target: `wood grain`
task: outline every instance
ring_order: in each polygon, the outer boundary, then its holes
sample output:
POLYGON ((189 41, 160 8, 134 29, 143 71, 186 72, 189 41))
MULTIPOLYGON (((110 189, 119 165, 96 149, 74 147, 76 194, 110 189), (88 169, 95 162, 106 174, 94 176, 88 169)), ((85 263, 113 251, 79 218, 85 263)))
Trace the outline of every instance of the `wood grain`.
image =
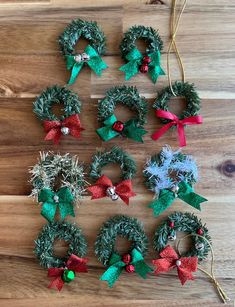
MULTIPOLYGON (((202 212, 196 212, 187 205, 177 200, 170 209, 155 220, 147 206, 153 195, 144 187, 142 172, 145 161, 151 154, 159 152, 162 146, 167 143, 174 148, 179 148, 175 131, 170 131, 157 142, 150 140, 150 134, 162 125, 155 117, 151 107, 158 90, 167 85, 167 77, 162 77, 155 87, 147 76, 139 75, 125 84, 136 85, 141 94, 147 96, 149 107, 147 131, 144 144, 137 144, 129 140, 118 140, 118 144, 130 153, 137 162, 138 171, 133 183, 137 195, 128 207, 118 202, 114 204, 107 199, 91 202, 87 195, 76 210, 77 215, 73 220, 81 226, 88 241, 89 273, 80 276, 60 293, 47 290, 48 279, 45 270, 40 267, 33 254, 34 241, 45 221, 40 214, 40 208, 35 201, 27 197, 31 190, 28 169, 35 164, 40 151, 51 150, 76 154, 85 162, 87 174, 92 154, 99 149, 117 144, 117 139, 104 143, 97 137, 95 130, 99 125, 97 121, 97 102, 110 87, 124 82, 123 74, 117 69, 123 64, 119 54, 119 45, 124 32, 132 25, 141 23, 159 29, 165 45, 161 63, 166 69, 166 52, 169 41, 170 0, 159 1, 109 0, 96 1, 92 0, 8 1, 0 1, 0 122, 1 126, 0 141, 0 242, 0 302, 1 306, 130 306, 208 306, 221 306, 216 290, 205 275, 197 271, 195 281, 187 284, 182 288, 173 271, 158 277, 151 275, 145 283, 135 275, 123 275, 111 291, 106 284, 98 280, 104 269, 94 256, 93 247, 98 229, 105 220, 116 214, 125 214, 139 218, 143 222, 150 242, 157 225, 168 215, 176 210, 195 212, 206 223, 212 235, 216 261, 216 276, 224 289, 232 299, 230 306, 234 306, 235 273, 234 268, 235 256, 235 180, 235 89, 235 29, 234 24, 235 8, 231 1, 225 0, 189 1, 181 22, 177 38, 179 48, 185 65, 187 81, 195 83, 202 98, 203 125, 187 127, 187 147, 182 151, 194 155, 199 167, 200 180, 195 187, 197 192, 208 198, 209 202, 204 204, 202 212), (38 94, 48 86, 55 84, 64 85, 69 77, 65 64, 58 50, 57 37, 70 20, 77 17, 97 21, 107 36, 107 52, 105 59, 109 66, 100 79, 85 68, 72 88, 82 99, 81 119, 86 129, 79 141, 69 137, 63 139, 59 147, 43 141, 44 133, 40 122, 32 112, 32 104, 38 94)), ((179 113, 185 105, 181 99, 174 99, 170 104, 171 111, 179 113)), ((171 62, 173 80, 180 77, 176 60, 172 53, 171 62)), ((131 115, 125 108, 117 108, 116 113, 121 120, 131 115)), ((122 240, 117 244, 120 251, 126 251, 127 242, 122 240)), ((147 259, 148 263, 156 255, 151 247, 147 259)), ((63 243, 55 248, 57 252, 65 252, 66 248, 63 243)), ((117 177, 118 170, 105 169, 110 174, 117 177)), ((202 265, 209 270, 210 261, 210 257, 202 265)), ((84 41, 79 43, 78 48, 84 48, 84 41)))

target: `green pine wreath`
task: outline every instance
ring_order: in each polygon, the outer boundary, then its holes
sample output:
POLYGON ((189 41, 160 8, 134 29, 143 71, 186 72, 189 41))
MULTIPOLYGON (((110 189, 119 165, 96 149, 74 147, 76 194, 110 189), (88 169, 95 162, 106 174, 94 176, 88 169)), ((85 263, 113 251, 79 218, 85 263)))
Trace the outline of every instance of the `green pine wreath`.
POLYGON ((69 256, 73 254, 82 257, 86 255, 87 249, 87 243, 85 238, 80 228, 74 224, 67 222, 53 222, 44 226, 38 237, 35 241, 35 254, 38 259, 41 266, 45 268, 56 268, 63 267, 65 263, 69 256), (62 258, 56 257, 54 254, 53 245, 56 239, 63 240, 69 243, 69 247, 66 256, 62 258))
POLYGON ((155 84, 160 75, 164 75, 165 74, 163 70, 160 65, 161 52, 163 48, 163 43, 158 31, 157 31, 151 27, 147 27, 140 25, 135 25, 128 30, 124 35, 124 37, 120 45, 120 49, 122 57, 127 63, 118 69, 125 73, 125 79, 128 80, 139 72, 144 73, 149 73, 152 80, 155 84), (149 45, 143 54, 137 49, 136 42, 137 39, 142 39, 149 45))
POLYGON ((30 196, 34 196, 42 205, 41 215, 51 222, 54 220, 57 209, 59 209, 61 218, 63 219, 68 215, 75 216, 74 209, 74 205, 76 202, 81 200, 86 184, 84 177, 84 169, 82 163, 79 162, 76 156, 72 156, 68 153, 64 155, 56 154, 52 152, 41 153, 37 164, 30 170, 31 177, 30 181, 33 187, 32 191, 30 196))
POLYGON ((84 130, 81 126, 79 115, 81 106, 81 102, 77 94, 71 91, 65 87, 61 87, 57 85, 48 88, 41 93, 33 104, 33 110, 36 115, 43 123, 44 129, 46 133, 45 140, 52 140, 54 144, 58 144, 60 140, 61 136, 71 135, 76 138, 80 138, 80 132, 84 130), (54 114, 52 108, 54 104, 62 104, 62 115, 58 116, 54 114))
POLYGON ((132 179, 136 173, 137 169, 136 163, 130 155, 119 147, 115 146, 109 150, 99 151, 93 155, 90 170, 90 177, 93 179, 99 179, 102 175, 102 168, 107 165, 113 163, 117 164, 121 167, 122 174, 121 176, 122 180, 132 179))
POLYGON ((95 243, 95 253, 100 261, 108 268, 101 277, 100 280, 104 280, 108 282, 109 287, 112 287, 116 280, 117 280, 124 269, 127 273, 131 273, 135 272, 143 278, 146 278, 147 274, 153 270, 144 262, 144 258, 148 250, 148 240, 142 224, 135 218, 122 215, 118 215, 113 217, 104 223, 100 230, 95 243), (128 253, 121 256, 115 249, 115 242, 118 236, 124 237, 132 242, 131 247, 128 253))
MULTIPOLYGON (((169 86, 165 88, 159 93, 157 98, 154 103, 153 106, 154 109, 159 110, 170 111, 169 109, 169 105, 168 105, 171 98, 176 97, 181 97, 185 98, 186 104, 186 108, 182 113, 178 115, 178 118, 182 120, 183 119, 193 116, 199 115, 201 101, 195 88, 194 84, 191 84, 187 82, 176 81, 172 86, 173 91, 175 94, 174 96, 170 87, 171 86, 169 86)), ((172 120, 161 118, 160 116, 160 120, 165 124, 170 122, 172 120)))
POLYGON ((118 136, 126 137, 134 140, 139 142, 143 142, 142 136, 148 132, 143 129, 144 124, 148 121, 146 120, 147 112, 147 103, 144 97, 141 97, 136 87, 128 86, 117 86, 112 88, 107 91, 105 97, 99 102, 98 107, 98 120, 104 124, 104 126, 96 130, 97 134, 103 139, 101 140, 107 141, 118 136), (132 110, 136 112, 136 116, 124 123, 116 118, 114 111, 117 104, 121 104, 126 106, 132 110))
POLYGON ((71 77, 68 84, 73 84, 77 77, 84 64, 89 66, 97 75, 101 75, 102 71, 108 67, 106 63, 102 60, 101 56, 105 54, 106 48, 106 39, 104 34, 102 30, 98 26, 96 22, 88 21, 78 19, 72 21, 65 29, 63 33, 59 37, 58 41, 59 43, 60 49, 66 61, 67 69, 71 71, 71 77), (76 52, 75 47, 77 43, 81 37, 87 40, 89 44, 88 44, 83 53, 80 54, 76 52))
POLYGON ((211 238, 205 225, 204 226, 199 218, 195 215, 187 212, 185 213, 180 212, 176 212, 170 215, 169 215, 167 219, 160 224, 157 228, 154 235, 153 244, 154 249, 158 252, 165 248, 169 240, 174 241, 176 238, 177 231, 184 232, 188 234, 192 234, 192 245, 190 249, 184 253, 184 257, 197 256, 199 260, 206 259, 210 250, 210 246, 207 242, 208 240, 211 244, 211 238))

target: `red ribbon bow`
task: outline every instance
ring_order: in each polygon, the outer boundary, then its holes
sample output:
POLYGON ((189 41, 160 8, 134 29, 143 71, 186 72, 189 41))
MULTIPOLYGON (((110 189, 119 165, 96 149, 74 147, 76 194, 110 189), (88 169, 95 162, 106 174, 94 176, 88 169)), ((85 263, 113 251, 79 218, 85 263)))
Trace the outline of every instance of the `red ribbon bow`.
POLYGON ((60 292, 65 282, 64 281, 62 278, 63 274, 65 270, 70 270, 74 272, 87 272, 87 268, 86 264, 88 260, 89 259, 84 258, 80 258, 73 254, 69 257, 69 258, 67 262, 65 263, 65 267, 63 268, 49 268, 48 271, 48 277, 54 277, 54 278, 49 285, 48 288, 57 288, 60 292))
POLYGON ((65 118, 63 121, 47 121, 47 120, 43 122, 44 126, 44 129, 46 133, 45 140, 53 140, 54 144, 58 144, 62 134, 69 134, 75 137, 75 138, 79 138, 80 136, 80 132, 85 129, 81 127, 81 124, 78 113, 65 118), (67 128, 67 133, 63 133, 63 128, 67 128))
POLYGON ((184 129, 184 125, 202 124, 203 121, 202 116, 192 116, 181 120, 174 114, 170 112, 162 110, 156 110, 155 113, 157 117, 159 117, 170 120, 172 121, 170 122, 165 125, 159 130, 152 134, 152 139, 155 140, 159 139, 169 128, 175 125, 177 126, 179 141, 180 147, 186 146, 186 139, 184 129))
POLYGON ((102 198, 107 196, 107 189, 113 187, 116 194, 128 205, 129 205, 129 198, 136 195, 133 191, 132 188, 132 184, 130 179, 122 181, 116 185, 113 185, 112 181, 107 177, 103 175, 96 181, 95 185, 93 185, 87 188, 88 191, 92 193, 92 198, 90 199, 97 199, 102 198))
POLYGON ((160 254, 161 259, 152 260, 153 265, 157 266, 156 267, 156 269, 153 273, 158 274, 162 272, 167 272, 176 267, 177 267, 178 275, 182 285, 188 280, 194 280, 192 273, 197 271, 198 258, 194 256, 195 257, 182 257, 180 258, 172 247, 168 245, 166 248, 164 248, 160 254))

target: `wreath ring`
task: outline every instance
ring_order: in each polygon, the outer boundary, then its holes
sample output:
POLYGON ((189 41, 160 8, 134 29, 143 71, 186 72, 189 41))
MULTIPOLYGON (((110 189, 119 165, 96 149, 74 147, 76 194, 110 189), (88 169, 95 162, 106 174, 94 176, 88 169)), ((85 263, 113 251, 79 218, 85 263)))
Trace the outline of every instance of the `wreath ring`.
POLYGON ((90 173, 90 177, 97 180, 94 185, 89 186, 87 189, 92 195, 92 199, 97 199, 105 197, 109 197, 113 201, 117 201, 120 197, 128 206, 129 202, 129 198, 136 195, 132 189, 132 184, 131 180, 136 172, 136 164, 132 157, 120 148, 118 147, 111 148, 113 149, 102 152, 97 152, 92 158, 91 168, 90 173), (106 176, 101 173, 104 166, 111 163, 119 164, 122 172, 121 176, 123 180, 116 184, 113 184, 111 180, 106 176))
POLYGON ((61 218, 63 219, 68 215, 75 216, 74 209, 74 203, 80 200, 84 191, 85 183, 83 165, 80 164, 76 156, 72 156, 68 153, 64 155, 48 153, 40 153, 40 158, 38 162, 30 171, 31 175, 31 179, 30 181, 33 187, 31 194, 31 196, 35 196, 42 205, 41 215, 51 222, 54 220, 56 214, 57 208, 59 209, 61 218), (61 177, 59 188, 55 190, 55 186, 57 182, 58 177, 61 177))
POLYGON ((80 133, 83 129, 80 122, 79 115, 81 106, 81 102, 77 94, 71 91, 65 87, 61 87, 57 85, 45 89, 37 98, 33 105, 33 110, 36 115, 43 123, 46 134, 45 140, 53 140, 54 144, 58 144, 62 135, 71 135, 76 138, 80 138, 80 133), (55 104, 63 104, 63 114, 59 117, 55 115, 52 111, 52 106, 55 104))
POLYGON ((146 27, 141 25, 137 25, 130 28, 124 35, 124 37, 120 45, 120 49, 122 57, 127 63, 118 69, 125 73, 125 79, 128 80, 132 77, 139 72, 144 74, 148 72, 153 82, 155 83, 160 75, 164 75, 165 73, 160 65, 161 52, 163 48, 163 43, 158 31, 157 31, 151 27, 146 27), (139 51, 136 46, 136 40, 142 39, 149 44, 144 54, 139 51))
POLYGON ((56 221, 45 225, 35 241, 35 253, 38 259, 41 266, 45 268, 55 268, 62 267, 71 254, 77 255, 81 257, 85 256, 87 249, 87 243, 85 238, 80 228, 74 224, 66 222, 60 222, 56 221), (53 252, 53 245, 56 239, 63 240, 69 243, 68 251, 66 257, 60 258, 55 256, 53 252))
POLYGON ((207 256, 210 250, 210 247, 207 241, 211 242, 211 238, 205 225, 202 225, 201 221, 198 217, 193 214, 187 212, 185 213, 180 212, 176 212, 168 216, 167 220, 161 223, 161 224, 156 230, 154 235, 153 244, 154 249, 159 252, 163 250, 166 247, 168 240, 174 241, 176 238, 176 231, 186 232, 188 234, 192 234, 192 248, 185 253, 184 254, 185 257, 196 256, 200 260, 206 259, 207 256))
POLYGON ((121 136, 129 138, 139 142, 143 142, 142 136, 148 132, 143 129, 144 124, 146 123, 147 109, 147 103, 144 97, 140 96, 136 87, 128 86, 118 86, 112 88, 107 91, 105 97, 99 102, 98 109, 98 120, 104 123, 104 126, 96 130, 97 134, 103 139, 101 140, 107 141, 118 136, 121 136), (126 106, 132 110, 136 112, 136 116, 124 123, 116 118, 114 111, 117 104, 121 104, 126 106))
POLYGON ((95 243, 95 253, 102 264, 108 267, 100 279, 107 281, 111 288, 116 281, 124 268, 127 273, 137 272, 142 278, 146 278, 147 273, 151 272, 153 270, 144 262, 144 258, 148 250, 148 240, 142 224, 135 218, 122 215, 118 215, 113 217, 104 223, 100 230, 95 243), (118 236, 124 237, 133 242, 132 243, 129 253, 122 256, 115 250, 115 242, 118 236))
POLYGON ((59 43, 60 49, 66 61, 67 70, 71 70, 71 76, 68 84, 73 84, 77 77, 84 64, 88 65, 97 75, 101 75, 103 70, 108 67, 106 63, 102 60, 101 56, 105 53, 106 49, 106 40, 105 36, 103 32, 98 26, 96 22, 88 21, 78 19, 72 21, 65 29, 63 33, 59 37, 59 43), (81 37, 87 40, 89 43, 86 47, 83 53, 80 54, 75 52, 75 46, 81 37))
MULTIPOLYGON (((171 98, 176 97, 181 97, 185 98, 187 104, 186 109, 177 117, 182 120, 189 117, 198 115, 200 110, 200 105, 201 101, 196 90, 195 89, 194 84, 192 84, 185 82, 176 81, 172 86, 173 91, 175 94, 174 96, 170 87, 171 86, 169 86, 162 90, 159 94, 153 105, 153 108, 157 110, 163 110, 169 112, 169 106, 168 104, 171 98)), ((170 122, 172 120, 163 118, 160 117, 160 120, 165 124, 170 122)))
POLYGON ((208 200, 194 192, 193 185, 198 179, 198 172, 196 163, 192 156, 183 154, 179 150, 173 151, 169 146, 165 146, 158 155, 152 156, 147 162, 144 169, 144 175, 146 179, 145 183, 148 188, 155 193, 155 197, 148 207, 153 209, 153 215, 158 216, 165 210, 172 205, 175 199, 178 198, 198 210, 202 210, 200 204, 208 200))

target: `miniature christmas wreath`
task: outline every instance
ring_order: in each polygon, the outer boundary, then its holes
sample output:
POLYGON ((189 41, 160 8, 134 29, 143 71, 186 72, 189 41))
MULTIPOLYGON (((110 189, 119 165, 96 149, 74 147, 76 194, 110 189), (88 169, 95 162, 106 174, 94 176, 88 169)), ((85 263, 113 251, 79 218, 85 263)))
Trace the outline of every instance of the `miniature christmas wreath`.
POLYGON ((165 74, 163 70, 160 65, 161 52, 163 48, 163 43, 161 38, 157 31, 151 27, 146 27, 141 25, 137 25, 130 28, 124 35, 124 37, 120 45, 120 48, 122 57, 127 63, 118 69, 125 73, 125 80, 128 80, 139 72, 144 73, 148 73, 155 84, 159 76, 165 74), (144 54, 144 55, 137 49, 136 44, 136 40, 142 39, 149 44, 144 54))
POLYGON ((207 255, 210 250, 210 247, 207 241, 211 242, 211 238, 208 233, 208 230, 205 225, 202 225, 201 221, 193 214, 187 212, 185 213, 180 212, 176 212, 170 215, 169 215, 167 219, 157 228, 154 236, 153 245, 154 249, 159 252, 163 250, 166 247, 168 240, 174 241, 176 238, 176 231, 185 232, 188 234, 193 234, 192 239, 192 245, 191 249, 187 251, 184 255, 186 257, 196 256, 200 260, 206 259, 207 255))
POLYGON ((62 155, 50 153, 41 153, 38 163, 30 170, 31 176, 31 182, 33 186, 31 196, 34 196, 38 198, 38 202, 42 203, 42 207, 41 214, 50 222, 54 220, 57 209, 59 209, 61 218, 63 219, 68 215, 75 216, 73 203, 81 199, 85 184, 83 166, 79 162, 76 156, 72 156, 68 154, 62 155), (58 178, 61 178, 60 183, 60 188, 55 190, 55 186, 58 185, 58 178))
POLYGON ((99 77, 102 73, 102 71, 108 67, 106 63, 102 60, 101 56, 105 53, 106 45, 106 41, 105 36, 101 29, 98 26, 96 22, 86 21, 79 19, 72 21, 65 29, 63 33, 59 37, 59 45, 62 53, 66 61, 66 65, 68 70, 72 70, 70 79, 68 84, 73 84, 75 81, 84 64, 87 64, 99 77), (80 54, 75 52, 75 46, 81 37, 87 40, 89 43, 86 47, 83 53, 80 54))
POLYGON ((127 273, 137 272, 142 278, 146 278, 147 273, 151 272, 153 270, 143 261, 148 249, 148 240, 141 223, 136 218, 120 215, 122 216, 114 216, 103 224, 97 237, 95 244, 95 253, 98 257, 99 261, 103 263, 103 265, 108 267, 100 279, 108 282, 109 287, 112 287, 124 269, 127 273), (130 241, 132 241, 132 245, 130 249, 130 252, 122 256, 115 250, 115 243, 117 236, 126 237, 130 241))
POLYGON ((136 172, 136 164, 132 157, 120 148, 118 147, 111 148, 113 149, 102 152, 97 152, 92 158, 90 177, 94 179, 98 179, 94 184, 86 189, 92 194, 92 199, 96 199, 101 198, 108 196, 113 201, 117 201, 120 197, 128 206, 129 202, 129 198, 136 195, 132 189, 132 184, 131 180, 136 172), (122 171, 122 181, 117 184, 113 184, 111 180, 106 176, 101 174, 102 168, 111 163, 115 163, 119 164, 122 171))
POLYGON ((129 138, 134 140, 138 142, 143 142, 142 136, 148 132, 143 129, 144 124, 146 123, 147 107, 147 103, 145 98, 141 97, 137 91, 136 87, 121 86, 117 86, 110 89, 106 92, 105 98, 100 101, 98 107, 98 120, 104 124, 104 126, 96 130, 97 134, 103 139, 101 140, 107 141, 117 136, 121 136, 129 138), (117 104, 121 104, 126 106, 137 113, 136 118, 131 119, 124 123, 117 119, 114 114, 114 110, 117 104))
POLYGON ((44 129, 47 134, 46 135, 45 140, 53 140, 54 144, 58 144, 62 135, 71 135, 76 138, 80 138, 80 133, 83 129, 80 122, 79 115, 81 106, 81 102, 78 96, 73 92, 69 90, 65 87, 61 87, 57 85, 50 87, 43 91, 33 104, 34 108, 34 112, 39 119, 43 121, 44 129), (63 114, 60 118, 53 114, 52 109, 53 104, 63 104, 63 114))
POLYGON ((86 268, 87 258, 79 258, 84 257, 87 251, 87 244, 86 240, 81 231, 75 224, 71 224, 67 222, 52 222, 52 223, 45 225, 42 230, 38 237, 35 241, 35 253, 38 259, 41 266, 48 269, 48 277, 53 278, 51 282, 48 287, 51 288, 56 288, 60 291, 65 283, 70 283, 75 277, 75 272, 87 272, 87 266, 86 268), (64 240, 70 244, 68 249, 67 256, 63 258, 59 258, 54 256, 53 245, 56 239, 64 240))
POLYGON ((178 150, 174 152, 169 146, 165 146, 158 155, 154 155, 147 162, 144 169, 144 175, 146 178, 146 186, 155 193, 155 199, 150 203, 149 207, 153 209, 154 216, 158 216, 160 214, 170 206, 177 197, 187 203, 196 209, 201 210, 200 203, 207 201, 205 198, 195 193, 194 194, 193 185, 198 179, 197 165, 192 156, 183 154, 178 150))
POLYGON ((174 96, 170 87, 165 88, 159 93, 158 97, 154 103, 152 108, 157 109, 155 113, 165 125, 159 130, 155 132, 152 136, 152 140, 158 140, 169 128, 173 127, 177 127, 179 139, 179 143, 181 147, 186 146, 186 140, 184 132, 184 126, 187 125, 202 124, 202 116, 198 115, 200 108, 200 99, 197 93, 193 84, 192 84, 177 81, 173 84, 172 88, 174 92, 174 96), (178 116, 177 116, 169 111, 169 105, 168 107, 169 100, 173 97, 184 97, 186 101, 187 105, 186 109, 178 116))

